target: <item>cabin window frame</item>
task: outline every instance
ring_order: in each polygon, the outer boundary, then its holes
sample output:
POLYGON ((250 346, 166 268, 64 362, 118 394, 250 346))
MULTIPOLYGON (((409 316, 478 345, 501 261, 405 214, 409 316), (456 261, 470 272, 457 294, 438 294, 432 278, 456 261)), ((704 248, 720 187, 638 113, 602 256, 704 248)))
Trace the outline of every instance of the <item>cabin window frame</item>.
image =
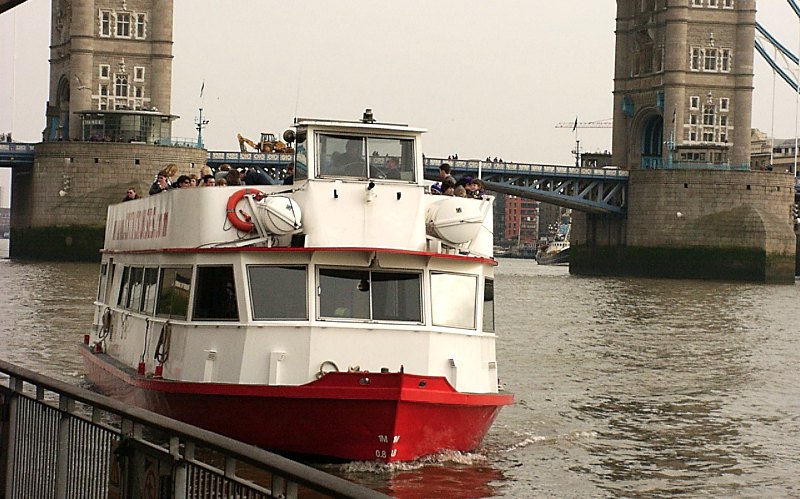
POLYGON ((477 330, 478 296, 478 290, 479 280, 477 275, 438 270, 431 270, 430 275, 431 313, 432 326, 449 327, 468 330, 477 330), (455 307, 461 305, 470 304, 471 301, 471 310, 464 308, 460 310, 455 307), (471 323, 465 321, 459 322, 458 318, 471 317, 471 323), (439 282, 438 276, 448 277, 447 281, 439 282), (448 313, 440 312, 449 309, 448 313), (467 279, 471 281, 468 286, 467 279))
MULTIPOLYGON (((424 301, 424 274, 422 270, 412 269, 373 269, 362 267, 326 266, 316 267, 316 319, 323 321, 340 321, 374 323, 408 324, 423 325, 425 320, 424 301), (397 301, 398 304, 404 304, 406 318, 391 317, 386 312, 386 308, 376 310, 377 299, 376 290, 380 291, 384 283, 413 281, 415 279, 392 280, 374 279, 373 276, 387 277, 393 275, 415 276, 417 304, 410 299, 411 295, 407 289, 395 290, 394 297, 407 297, 405 301, 397 301), (363 297, 356 293, 350 293, 349 307, 341 300, 347 296, 343 293, 348 288, 364 293, 363 297), (339 283, 334 285, 334 281, 328 281, 328 278, 341 279, 339 283), (329 299, 336 302, 332 308, 326 303, 329 299), (412 313, 416 313, 416 317, 410 317, 412 313), (415 305, 418 310, 412 310, 415 305), (353 281, 348 285, 347 280, 353 281), (366 304, 362 301, 366 297, 366 304), (327 292, 328 287, 331 291, 327 292)), ((391 302, 392 294, 387 290, 383 297, 385 303, 391 302)))
MULTIPOLYGON (((309 265, 305 264, 287 264, 254 264, 246 265, 247 281, 247 289, 249 296, 252 321, 309 321, 308 276, 309 265), (286 310, 295 310, 286 304, 294 304, 302 296, 302 314, 294 317, 289 315, 279 316, 272 314, 260 315, 261 311, 286 310), (263 287, 255 288, 253 283, 263 278, 274 283, 279 283, 284 286, 290 283, 294 286, 288 289, 281 286, 272 286, 264 292, 263 287), (253 276, 257 272, 270 272, 278 269, 296 271, 302 270, 302 277, 295 282, 291 281, 296 274, 292 272, 282 272, 271 275, 259 276, 253 276)), ((299 306, 296 310, 301 310, 299 306)))
POLYGON ((490 277, 484 277, 483 294, 483 306, 482 327, 482 331, 488 333, 493 333, 496 331, 495 316, 494 283, 494 278, 490 277))
MULTIPOLYGON (((159 267, 158 287, 158 294, 156 302, 156 311, 155 316, 171 319, 187 320, 190 306, 193 280, 193 267, 190 265, 176 265, 174 266, 163 266, 159 267), (165 276, 166 272, 176 272, 176 277, 173 282, 177 281, 177 273, 182 271, 188 271, 188 284, 186 284, 187 289, 185 291, 186 295, 185 314, 179 314, 173 313, 175 307, 171 306, 176 300, 171 300, 169 308, 165 310, 166 306, 162 305, 165 294, 163 288, 166 281, 165 276)), ((176 292, 177 297, 180 297, 178 292, 176 292)))
POLYGON ((416 183, 417 179, 416 156, 416 143, 415 138, 388 134, 382 135, 351 134, 336 132, 321 131, 315 133, 316 152, 315 157, 315 173, 318 178, 346 178, 363 180, 370 179, 391 182, 416 183), (339 165, 334 165, 335 158, 345 154, 350 141, 358 141, 362 144, 360 156, 357 160, 339 165), (398 174, 400 178, 393 178, 384 166, 389 159, 395 159, 398 163, 398 174), (399 150, 389 146, 395 141, 399 150), (329 147, 337 150, 328 152, 329 147))
POLYGON ((238 322, 241 316, 237 288, 236 270, 233 264, 205 264, 196 266, 192 283, 192 293, 190 298, 191 304, 191 320, 207 322, 238 322), (211 269, 224 270, 230 270, 229 276, 211 275, 206 275, 211 269), (211 309, 223 312, 215 316, 207 315, 211 309), (213 303, 212 308, 200 303, 201 299, 206 303, 213 303), (231 279, 222 286, 222 279, 227 277, 231 279), (207 283, 207 279, 212 281, 207 283))

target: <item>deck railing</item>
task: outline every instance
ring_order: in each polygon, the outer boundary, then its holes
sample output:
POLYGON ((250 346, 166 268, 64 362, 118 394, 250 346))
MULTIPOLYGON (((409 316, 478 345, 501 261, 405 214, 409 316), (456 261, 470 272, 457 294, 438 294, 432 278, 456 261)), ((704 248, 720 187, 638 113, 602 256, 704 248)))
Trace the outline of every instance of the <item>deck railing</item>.
POLYGON ((387 496, 255 447, 128 405, 89 391, 33 372, 0 360, 0 497, 8 499, 36 497, 61 498, 136 498, 140 497, 181 498, 230 497, 245 498, 343 497, 362 498, 387 496))

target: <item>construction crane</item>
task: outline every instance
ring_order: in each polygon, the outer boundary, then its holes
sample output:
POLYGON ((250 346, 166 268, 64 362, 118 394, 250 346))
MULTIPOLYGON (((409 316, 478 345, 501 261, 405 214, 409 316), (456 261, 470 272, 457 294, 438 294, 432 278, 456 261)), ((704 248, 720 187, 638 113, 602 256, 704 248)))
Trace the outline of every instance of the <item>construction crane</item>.
POLYGON ((561 122, 556 124, 555 128, 569 128, 576 133, 576 147, 572 152, 575 156, 576 161, 575 166, 580 168, 581 164, 581 158, 580 141, 577 137, 577 129, 582 128, 613 128, 613 119, 611 118, 600 120, 585 122, 580 122, 577 118, 572 122, 561 122))

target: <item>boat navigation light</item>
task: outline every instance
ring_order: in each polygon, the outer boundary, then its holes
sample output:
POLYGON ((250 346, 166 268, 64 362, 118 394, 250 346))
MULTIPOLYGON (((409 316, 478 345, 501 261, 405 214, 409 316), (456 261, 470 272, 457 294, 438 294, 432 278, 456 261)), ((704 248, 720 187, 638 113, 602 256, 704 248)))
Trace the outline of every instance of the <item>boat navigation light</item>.
POLYGON ((375 120, 373 116, 372 109, 368 108, 367 108, 364 113, 362 118, 362 122, 365 123, 375 123, 376 120, 375 120))

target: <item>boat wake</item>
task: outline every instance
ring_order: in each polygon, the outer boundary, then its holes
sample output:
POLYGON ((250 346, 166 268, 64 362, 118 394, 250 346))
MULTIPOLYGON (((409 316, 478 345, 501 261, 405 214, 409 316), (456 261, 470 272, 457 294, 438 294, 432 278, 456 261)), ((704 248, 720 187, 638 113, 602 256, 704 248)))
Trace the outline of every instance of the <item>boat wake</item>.
POLYGON ((565 434, 551 436, 533 435, 522 436, 522 440, 504 449, 504 452, 509 453, 533 445, 542 443, 546 444, 550 444, 558 442, 571 441, 578 441, 582 440, 593 439, 597 437, 598 433, 594 431, 574 431, 569 433, 565 434))
POLYGON ((375 461, 358 461, 350 462, 339 465, 339 472, 348 474, 357 473, 387 474, 411 471, 431 466, 442 465, 455 465, 470 466, 483 464, 489 462, 489 457, 481 453, 461 452, 452 450, 430 455, 411 461, 401 461, 386 463, 375 461))

